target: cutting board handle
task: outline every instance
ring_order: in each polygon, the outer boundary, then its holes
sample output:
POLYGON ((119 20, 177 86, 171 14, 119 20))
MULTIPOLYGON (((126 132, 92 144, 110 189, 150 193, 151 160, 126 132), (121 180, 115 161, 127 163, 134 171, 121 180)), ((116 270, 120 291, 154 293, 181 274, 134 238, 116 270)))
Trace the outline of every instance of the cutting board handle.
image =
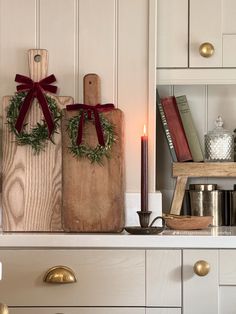
POLYGON ((85 75, 83 80, 84 92, 84 103, 89 105, 93 105, 100 104, 101 102, 101 83, 100 78, 97 74, 91 73, 86 75, 85 75))
POLYGON ((48 66, 48 51, 44 49, 31 49, 28 51, 28 55, 29 69, 30 77, 32 80, 37 82, 38 81, 46 77, 47 76, 48 66))

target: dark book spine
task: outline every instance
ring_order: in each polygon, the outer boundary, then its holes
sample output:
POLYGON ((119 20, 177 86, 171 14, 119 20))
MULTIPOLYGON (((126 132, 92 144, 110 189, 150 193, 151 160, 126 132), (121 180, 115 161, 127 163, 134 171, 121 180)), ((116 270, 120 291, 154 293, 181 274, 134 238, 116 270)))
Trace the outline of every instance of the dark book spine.
POLYGON ((168 145, 172 159, 175 163, 177 160, 177 158, 174 147, 170 132, 168 126, 166 119, 161 102, 160 98, 157 91, 156 98, 156 103, 159 110, 161 120, 163 129, 167 140, 168 145))
POLYGON ((170 96, 172 97, 167 97, 161 100, 161 101, 168 126, 173 143, 177 158, 179 162, 187 161, 191 161, 192 157, 187 140, 181 119, 177 105, 176 100, 174 96, 170 96))

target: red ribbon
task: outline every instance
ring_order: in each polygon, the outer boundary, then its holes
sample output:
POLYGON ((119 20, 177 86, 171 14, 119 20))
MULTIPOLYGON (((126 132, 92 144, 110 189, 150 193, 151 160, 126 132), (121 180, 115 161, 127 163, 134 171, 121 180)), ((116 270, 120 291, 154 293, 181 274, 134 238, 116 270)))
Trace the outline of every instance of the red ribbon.
POLYGON ((86 111, 88 115, 88 119, 92 120, 92 112, 94 117, 95 125, 98 141, 101 146, 105 146, 105 144, 103 132, 99 116, 99 112, 102 112, 109 111, 115 108, 113 104, 107 103, 109 104, 103 104, 105 105, 98 104, 94 106, 85 104, 77 104, 67 105, 66 108, 68 111, 75 110, 82 110, 79 122, 78 129, 77 141, 76 142, 78 146, 81 144, 82 140, 84 121, 84 115, 86 111))
POLYGON ((49 109, 47 101, 44 92, 56 93, 57 87, 50 84, 56 81, 55 75, 51 75, 43 79, 38 82, 35 82, 30 78, 23 75, 16 74, 15 81, 22 84, 17 86, 17 91, 28 91, 28 92, 21 106, 17 120, 15 126, 16 130, 20 133, 22 129, 25 117, 31 105, 34 98, 37 98, 43 112, 44 117, 47 124, 49 137, 54 129, 54 124, 50 109, 49 109))

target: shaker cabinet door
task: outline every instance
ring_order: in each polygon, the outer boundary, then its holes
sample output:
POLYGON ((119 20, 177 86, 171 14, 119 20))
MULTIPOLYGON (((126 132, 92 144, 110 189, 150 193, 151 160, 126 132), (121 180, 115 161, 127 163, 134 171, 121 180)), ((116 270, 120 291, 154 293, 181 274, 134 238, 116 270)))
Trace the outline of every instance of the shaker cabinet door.
POLYGON ((209 68, 220 67, 236 67, 236 60, 235 56, 236 52, 236 21, 235 17, 236 5, 236 0, 190 0, 189 35, 189 67, 205 67, 209 68), (210 56, 206 57, 202 56, 199 49, 202 44, 208 42, 214 46, 214 53, 210 56))
POLYGON ((181 307, 181 250, 148 250, 146 254, 146 274, 147 306, 158 307, 181 307))
POLYGON ((218 313, 218 293, 219 289, 218 268, 218 250, 184 250, 183 253, 183 314, 197 314, 201 313, 214 314, 218 313))
POLYGON ((157 0, 157 33, 156 37, 157 43, 157 51, 156 58, 157 68, 165 68, 178 67, 182 68, 188 66, 188 0, 157 0))

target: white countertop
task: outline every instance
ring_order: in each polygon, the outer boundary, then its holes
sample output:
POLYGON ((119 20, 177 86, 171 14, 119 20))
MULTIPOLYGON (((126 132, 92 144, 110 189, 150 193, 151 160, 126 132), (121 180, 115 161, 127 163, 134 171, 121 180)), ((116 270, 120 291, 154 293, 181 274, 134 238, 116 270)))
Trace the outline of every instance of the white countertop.
POLYGON ((145 248, 153 249, 157 248, 232 248, 236 249, 236 227, 214 227, 203 230, 191 231, 166 230, 162 233, 157 235, 131 235, 124 232, 120 234, 96 234, 62 233, 8 233, 0 232, 0 248, 44 248, 79 249, 94 248, 98 249, 105 248, 136 249, 145 248))

